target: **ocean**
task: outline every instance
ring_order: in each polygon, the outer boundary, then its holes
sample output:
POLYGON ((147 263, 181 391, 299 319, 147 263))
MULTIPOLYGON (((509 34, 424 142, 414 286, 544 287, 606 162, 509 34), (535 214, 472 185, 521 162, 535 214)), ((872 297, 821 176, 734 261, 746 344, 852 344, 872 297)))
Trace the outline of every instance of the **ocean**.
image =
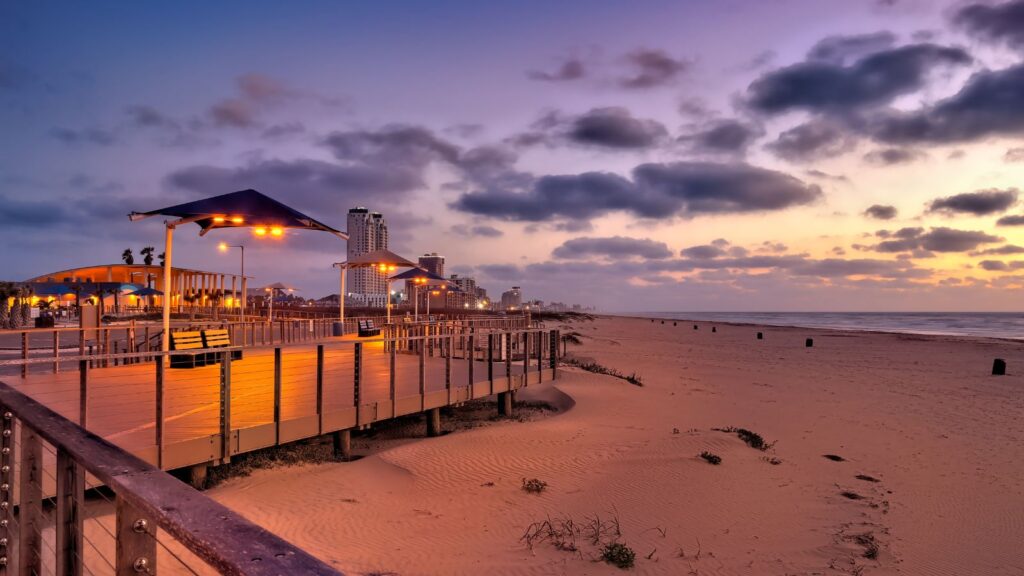
POLYGON ((917 312, 911 313, 884 312, 659 312, 645 312, 633 314, 646 317, 768 325, 909 333, 939 335, 953 335, 1024 339, 1024 313, 917 312))

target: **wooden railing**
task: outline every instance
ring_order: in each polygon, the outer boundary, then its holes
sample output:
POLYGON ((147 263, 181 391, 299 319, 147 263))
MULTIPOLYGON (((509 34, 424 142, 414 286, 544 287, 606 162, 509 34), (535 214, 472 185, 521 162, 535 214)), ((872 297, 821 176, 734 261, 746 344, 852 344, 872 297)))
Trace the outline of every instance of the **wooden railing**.
POLYGON ((331 567, 151 465, 96 436, 6 384, 0 382, 0 446, 0 575, 62 575, 105 574, 128 575, 170 573, 252 575, 341 574, 331 567))

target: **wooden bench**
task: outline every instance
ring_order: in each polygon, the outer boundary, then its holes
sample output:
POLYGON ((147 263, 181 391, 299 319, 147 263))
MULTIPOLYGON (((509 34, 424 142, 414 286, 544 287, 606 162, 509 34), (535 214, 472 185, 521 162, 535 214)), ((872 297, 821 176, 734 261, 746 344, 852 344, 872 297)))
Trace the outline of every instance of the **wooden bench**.
MULTIPOLYGON (((211 329, 202 331, 202 337, 204 348, 211 349, 227 347, 232 347, 229 333, 227 329, 211 329)), ((213 363, 219 362, 219 353, 212 353, 207 356, 207 363, 213 363)), ((233 350, 231 353, 231 360, 242 360, 242 350, 233 350)))
MULTIPOLYGON (((197 331, 181 331, 170 333, 170 349, 173 351, 200 350, 204 349, 203 337, 201 333, 197 331)), ((193 368, 207 365, 207 359, 205 354, 170 354, 170 368, 193 368)))
POLYGON ((372 320, 362 320, 358 322, 358 336, 363 337, 376 336, 380 335, 380 329, 376 327, 372 320))

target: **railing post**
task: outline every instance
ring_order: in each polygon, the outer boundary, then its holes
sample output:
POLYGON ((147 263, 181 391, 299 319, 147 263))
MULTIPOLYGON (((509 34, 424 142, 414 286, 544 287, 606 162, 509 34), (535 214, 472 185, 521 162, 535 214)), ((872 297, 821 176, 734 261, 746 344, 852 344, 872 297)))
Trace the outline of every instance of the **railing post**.
POLYGON ((0 549, 0 575, 6 575, 14 572, 17 568, 13 562, 14 557, 13 550, 14 543, 18 540, 18 534, 16 526, 13 522, 13 486, 16 472, 14 448, 14 431, 15 421, 11 412, 3 407, 2 434, 0 441, 0 537, 4 542, 0 549))
POLYGON ((55 549, 57 557, 56 576, 81 576, 83 572, 83 553, 84 490, 85 480, 84 471, 63 448, 58 446, 56 460, 56 486, 55 549))
POLYGON ((60 332, 56 330, 53 333, 53 348, 54 354, 53 373, 59 373, 59 351, 60 337, 59 339, 60 332))
POLYGON ((27 377, 28 367, 27 361, 28 357, 29 343, 28 332, 23 331, 21 334, 21 359, 24 361, 21 366, 21 377, 23 378, 27 377))
POLYGON ((421 410, 425 408, 425 357, 426 349, 424 336, 420 337, 418 349, 418 373, 419 391, 421 402, 421 410))
POLYGON ((360 394, 362 355, 362 344, 358 342, 354 344, 354 352, 353 395, 354 405, 356 408, 356 418, 357 426, 359 423, 359 408, 361 399, 360 394))
POLYGON ((397 330, 392 330, 392 336, 396 338, 391 341, 389 356, 389 397, 391 401, 392 409, 392 418, 397 416, 396 372, 397 336, 397 330))
POLYGON ((88 380, 89 362, 83 359, 79 361, 79 425, 83 428, 88 428, 88 380))
POLYGON ((220 372, 221 406, 221 414, 222 458, 224 462, 229 462, 231 454, 231 353, 228 352, 221 353, 220 372))
POLYGON ((44 527, 42 520, 42 483, 43 465, 41 440, 35 431, 22 422, 21 433, 20 491, 17 514, 19 527, 19 574, 26 576, 34 576, 42 573, 42 531, 44 527))
POLYGON ((323 397, 324 391, 323 387, 324 355, 324 346, 321 344, 317 346, 316 373, 316 411, 318 419, 318 435, 323 434, 323 397))
POLYGON ((116 548, 115 571, 116 576, 138 576, 138 574, 157 574, 156 553, 156 524, 140 512, 119 495, 116 495, 116 548))
POLYGON ((494 333, 492 332, 487 334, 487 352, 486 356, 487 366, 487 375, 490 388, 490 394, 494 394, 494 374, 493 363, 494 341, 494 333))
POLYGON ((536 333, 536 349, 537 357, 536 356, 538 384, 539 383, 543 382, 543 358, 544 338, 544 334, 541 330, 536 333))
POLYGON ((504 334, 505 340, 505 364, 506 378, 509 391, 512 391, 512 332, 510 331, 504 334))
POLYGON ((530 348, 530 331, 523 331, 523 382, 524 386, 528 384, 529 372, 530 348))
POLYGON ((468 383, 470 390, 470 396, 472 396, 472 390, 474 382, 475 347, 475 328, 469 328, 468 345, 468 370, 468 383))
POLYGON ((454 336, 450 334, 442 341, 442 352, 445 362, 445 386, 447 393, 447 403, 450 405, 452 401, 451 376, 451 364, 452 350, 454 342, 454 336))
POLYGON ((273 390, 274 400, 274 409, 275 445, 280 444, 281 403, 282 391, 282 381, 281 377, 282 371, 282 367, 281 348, 277 347, 274 351, 273 390))
POLYGON ((164 357, 158 356, 155 363, 155 378, 156 382, 155 395, 155 439, 157 447, 157 467, 163 470, 163 461, 165 437, 164 420, 165 413, 164 406, 165 395, 164 376, 164 357))
POLYGON ((549 360, 552 380, 557 379, 558 352, 559 330, 551 330, 549 334, 549 360))

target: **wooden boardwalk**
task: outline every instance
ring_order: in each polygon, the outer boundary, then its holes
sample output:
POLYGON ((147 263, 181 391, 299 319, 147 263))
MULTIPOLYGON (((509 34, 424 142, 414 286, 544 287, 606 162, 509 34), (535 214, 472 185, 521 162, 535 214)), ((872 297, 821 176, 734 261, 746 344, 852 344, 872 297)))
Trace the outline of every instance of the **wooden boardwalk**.
MULTIPOLYGON (((220 363, 192 369, 163 369, 162 419, 158 417, 158 368, 152 357, 139 363, 87 370, 86 377, 86 429, 166 470, 198 464, 223 462, 236 454, 338 431, 361 427, 383 420, 485 397, 553 378, 556 374, 550 365, 552 335, 536 329, 508 335, 524 351, 513 361, 494 361, 489 369, 485 350, 473 350, 473 359, 443 356, 443 346, 433 349, 434 355, 394 351, 381 339, 359 343, 329 338, 316 343, 243 349, 244 359, 230 361, 227 383, 220 363), (230 398, 221 397, 226 388, 230 398)), ((4 377, 5 382, 75 422, 79 421, 82 374, 76 370, 53 373, 30 373, 24 377, 4 377)))

